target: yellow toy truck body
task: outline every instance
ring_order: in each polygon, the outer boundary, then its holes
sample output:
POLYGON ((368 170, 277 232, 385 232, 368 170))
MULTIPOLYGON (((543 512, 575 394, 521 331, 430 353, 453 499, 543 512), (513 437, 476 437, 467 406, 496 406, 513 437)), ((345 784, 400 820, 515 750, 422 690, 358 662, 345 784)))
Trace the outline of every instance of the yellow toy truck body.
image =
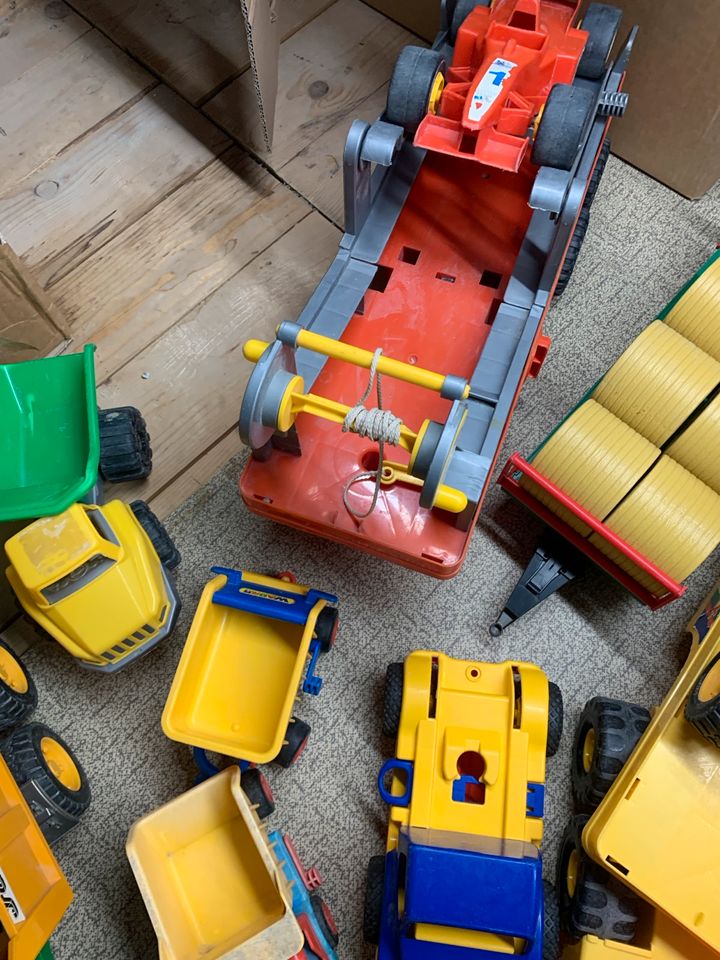
POLYGON ((12 960, 36 960, 72 900, 72 891, 19 787, 4 760, 0 755, 0 918, 2 925, 0 932, 0 955, 12 960), (8 952, 3 954, 3 940, 8 952))
POLYGON ((305 938, 292 909, 292 893, 260 823, 241 788, 239 767, 233 765, 138 821, 129 831, 126 852, 158 938, 160 960, 289 960, 301 952, 305 938))
POLYGON ((695 937, 665 914, 660 911, 654 911, 647 904, 649 914, 645 930, 641 932, 632 944, 623 943, 611 940, 604 940, 592 935, 586 935, 579 940, 567 945, 562 954, 562 960, 718 960, 718 953, 698 941, 695 937))
POLYGON ((7 541, 5 547, 10 564, 5 573, 24 611, 86 667, 106 672, 114 672, 145 653, 168 635, 174 626, 179 606, 173 585, 147 534, 128 505, 117 499, 103 505, 75 504, 63 513, 34 521, 7 541))
POLYGON ((718 906, 720 890, 720 748, 703 736, 685 717, 685 706, 700 677, 720 650, 720 584, 716 585, 688 626, 693 639, 689 657, 661 706, 655 713, 631 755, 583 831, 583 845, 592 859, 699 938, 693 956, 704 956, 702 942, 720 953, 720 910, 718 906))
POLYGON ((269 762, 277 757, 283 746, 300 684, 305 692, 318 694, 323 682, 313 672, 321 647, 315 635, 318 618, 327 605, 337 602, 337 598, 292 582, 258 574, 218 567, 203 590, 162 716, 163 731, 171 739, 256 764, 269 762))
MULTIPOLYGON (((402 668, 402 703, 397 726, 397 757, 386 763, 379 775, 380 794, 390 807, 386 853, 382 870, 382 906, 377 904, 378 927, 376 943, 380 960, 405 955, 444 958, 523 953, 531 959, 542 956, 545 890, 542 883, 539 844, 542 839, 546 751, 548 747, 550 684, 541 669, 528 663, 484 663, 454 659, 437 652, 417 651, 408 655, 402 668)), ((386 717, 391 673, 386 680, 386 717)))

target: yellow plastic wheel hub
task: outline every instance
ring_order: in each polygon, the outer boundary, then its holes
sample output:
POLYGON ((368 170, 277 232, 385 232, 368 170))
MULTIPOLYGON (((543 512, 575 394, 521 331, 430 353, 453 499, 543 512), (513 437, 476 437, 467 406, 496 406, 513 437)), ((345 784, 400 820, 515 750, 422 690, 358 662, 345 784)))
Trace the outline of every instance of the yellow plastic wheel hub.
POLYGON ((577 850, 573 849, 569 858, 566 870, 566 882, 568 894, 572 898, 575 893, 577 882, 580 859, 577 850))
POLYGON ((589 773, 591 768, 596 746, 596 737, 595 730, 592 726, 587 732, 584 739, 582 749, 582 762, 585 773, 589 773))
POLYGON ((15 692, 21 694, 27 693, 29 685, 27 676, 21 664, 10 651, 2 647, 0 650, 0 679, 15 692))
POLYGON ((716 698, 720 695, 720 660, 717 660, 707 673, 700 686, 698 693, 698 698, 701 702, 706 703, 716 698))
POLYGON ((428 113, 435 115, 437 113, 445 84, 445 77, 439 70, 434 79, 428 101, 428 113))
POLYGON ((52 737, 46 736, 40 741, 40 748, 44 759, 56 779, 67 788, 73 791, 79 791, 82 783, 80 772, 76 764, 64 746, 52 737))

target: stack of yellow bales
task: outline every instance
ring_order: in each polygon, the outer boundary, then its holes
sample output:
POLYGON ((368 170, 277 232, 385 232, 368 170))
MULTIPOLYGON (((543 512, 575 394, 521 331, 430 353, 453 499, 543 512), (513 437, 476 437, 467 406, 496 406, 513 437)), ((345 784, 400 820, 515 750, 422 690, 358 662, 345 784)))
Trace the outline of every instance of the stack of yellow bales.
MULTIPOLYGON (((712 551, 720 541, 720 255, 718 251, 666 310, 641 333, 577 408, 557 428, 532 458, 533 466, 633 548, 676 581, 683 581, 712 551)), ((526 477, 521 484, 646 588, 657 595, 664 592, 659 584, 526 477)))

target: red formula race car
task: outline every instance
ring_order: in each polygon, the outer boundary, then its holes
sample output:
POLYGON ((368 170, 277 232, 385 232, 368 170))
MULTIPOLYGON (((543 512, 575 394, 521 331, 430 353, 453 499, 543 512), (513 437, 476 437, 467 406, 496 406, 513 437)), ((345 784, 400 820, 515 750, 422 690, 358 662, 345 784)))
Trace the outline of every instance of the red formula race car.
POLYGON ((575 0, 496 0, 495 4, 459 1, 443 7, 444 27, 433 48, 407 47, 400 54, 389 87, 386 114, 372 125, 354 121, 344 151, 345 232, 338 254, 296 322, 281 324, 274 342, 249 341, 244 355, 255 364, 240 410, 240 435, 254 452, 240 480, 241 497, 254 512, 441 578, 452 577, 460 567, 523 381, 537 375, 550 343, 542 327, 550 301, 567 284, 587 226, 589 211, 609 149, 606 135, 610 119, 623 113, 627 97, 620 90, 635 31, 614 62, 609 59, 622 13, 606 4, 590 4, 579 27, 575 0))

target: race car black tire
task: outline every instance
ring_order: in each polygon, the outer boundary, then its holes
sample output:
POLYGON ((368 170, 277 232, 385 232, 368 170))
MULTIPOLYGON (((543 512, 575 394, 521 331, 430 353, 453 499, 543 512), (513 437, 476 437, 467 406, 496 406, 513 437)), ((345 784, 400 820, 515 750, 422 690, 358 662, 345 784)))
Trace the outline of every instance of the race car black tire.
POLYGON ((453 9, 448 34, 448 39, 451 45, 455 45, 457 38, 458 32, 464 22, 477 6, 490 7, 492 0, 458 0, 453 9))
POLYGON ((601 3, 590 3, 582 19, 581 28, 590 34, 576 72, 579 77, 594 80, 601 78, 604 74, 607 66, 607 62, 615 41, 623 14, 622 10, 612 5, 601 3))
POLYGON ((445 60, 439 52, 426 48, 410 45, 401 50, 395 65, 388 90, 385 118, 388 122, 402 126, 408 134, 414 134, 418 126, 427 113, 430 95, 437 73, 445 71, 445 60))
POLYGON ((596 98, 591 90, 570 84, 555 84, 549 93, 536 134, 532 150, 532 162, 539 166, 547 166, 567 171, 571 169, 578 153, 586 126, 596 106, 596 98))

